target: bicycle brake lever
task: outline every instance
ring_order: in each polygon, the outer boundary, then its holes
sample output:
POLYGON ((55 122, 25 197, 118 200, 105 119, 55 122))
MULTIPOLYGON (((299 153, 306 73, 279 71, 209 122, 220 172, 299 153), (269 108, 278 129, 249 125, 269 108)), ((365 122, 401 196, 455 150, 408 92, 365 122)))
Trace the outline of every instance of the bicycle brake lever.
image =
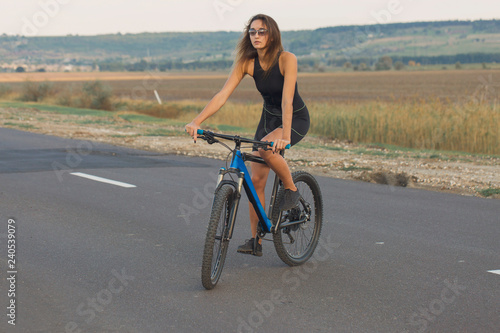
POLYGON ((199 135, 198 138, 202 139, 206 141, 207 141, 208 144, 213 144, 219 142, 219 141, 212 136, 208 135, 206 133, 203 135, 199 135))
POLYGON ((260 148, 265 151, 272 150, 271 146, 269 145, 272 143, 264 144, 259 144, 255 143, 253 146, 258 149, 259 148, 260 148))

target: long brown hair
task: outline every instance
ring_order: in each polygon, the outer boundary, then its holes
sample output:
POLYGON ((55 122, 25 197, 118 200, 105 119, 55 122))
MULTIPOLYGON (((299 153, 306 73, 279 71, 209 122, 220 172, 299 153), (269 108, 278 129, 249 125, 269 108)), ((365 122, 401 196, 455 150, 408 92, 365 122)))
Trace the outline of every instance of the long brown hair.
POLYGON ((257 14, 249 20, 239 41, 236 48, 236 53, 235 66, 242 65, 248 61, 257 57, 257 50, 253 47, 249 35, 249 30, 252 23, 257 20, 261 20, 268 30, 268 38, 265 56, 264 62, 268 64, 271 64, 265 72, 265 76, 267 76, 270 69, 273 68, 278 60, 278 53, 283 51, 283 48, 281 40, 281 34, 278 26, 275 20, 269 16, 264 14, 257 14))

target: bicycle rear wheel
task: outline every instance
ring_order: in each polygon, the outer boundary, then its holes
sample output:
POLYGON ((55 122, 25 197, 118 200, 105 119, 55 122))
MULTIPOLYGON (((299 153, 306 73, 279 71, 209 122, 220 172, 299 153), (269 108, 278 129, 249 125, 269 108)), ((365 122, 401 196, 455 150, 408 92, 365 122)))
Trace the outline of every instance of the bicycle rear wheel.
POLYGON ((323 218, 323 204, 321 192, 318 184, 314 177, 308 173, 303 171, 299 171, 292 174, 294 182, 300 193, 302 198, 298 206, 282 213, 279 209, 280 202, 284 199, 284 189, 282 186, 278 192, 272 215, 274 223, 280 220, 280 226, 284 226, 287 223, 304 219, 303 223, 288 226, 281 228, 273 233, 273 242, 278 255, 283 262, 290 266, 296 266, 305 263, 313 254, 318 243, 321 231, 323 218))
POLYGON ((207 289, 213 289, 217 283, 221 275, 229 243, 228 235, 230 224, 230 217, 233 204, 233 196, 234 190, 232 186, 228 184, 223 184, 216 192, 213 202, 211 215, 206 235, 202 266, 202 272, 201 277, 203 286, 207 289))

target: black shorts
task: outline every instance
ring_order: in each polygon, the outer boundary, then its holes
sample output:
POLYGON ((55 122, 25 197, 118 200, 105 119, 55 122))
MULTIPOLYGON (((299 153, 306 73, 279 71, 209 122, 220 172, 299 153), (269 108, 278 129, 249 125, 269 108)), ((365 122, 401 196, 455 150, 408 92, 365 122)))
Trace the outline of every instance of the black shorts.
MULTIPOLYGON (((309 129, 310 123, 309 113, 307 107, 303 107, 303 108, 293 114, 292 122, 291 139, 291 146, 292 146, 299 142, 307 133, 309 129)), ((269 110, 264 109, 258 126, 255 134, 254 139, 259 141, 268 134, 278 128, 282 128, 282 117, 268 111, 269 110)), ((255 151, 258 149, 254 148, 253 150, 255 151)))

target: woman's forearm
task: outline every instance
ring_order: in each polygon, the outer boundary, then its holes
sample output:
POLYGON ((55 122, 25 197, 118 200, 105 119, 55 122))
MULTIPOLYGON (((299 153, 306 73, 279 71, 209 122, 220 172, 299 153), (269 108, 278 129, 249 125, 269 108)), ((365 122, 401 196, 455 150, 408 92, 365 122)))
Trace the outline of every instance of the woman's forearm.
POLYGON ((283 133, 283 139, 286 140, 290 141, 291 139, 291 132, 293 113, 293 105, 290 103, 284 102, 282 105, 282 109, 283 115, 282 113, 283 133))

